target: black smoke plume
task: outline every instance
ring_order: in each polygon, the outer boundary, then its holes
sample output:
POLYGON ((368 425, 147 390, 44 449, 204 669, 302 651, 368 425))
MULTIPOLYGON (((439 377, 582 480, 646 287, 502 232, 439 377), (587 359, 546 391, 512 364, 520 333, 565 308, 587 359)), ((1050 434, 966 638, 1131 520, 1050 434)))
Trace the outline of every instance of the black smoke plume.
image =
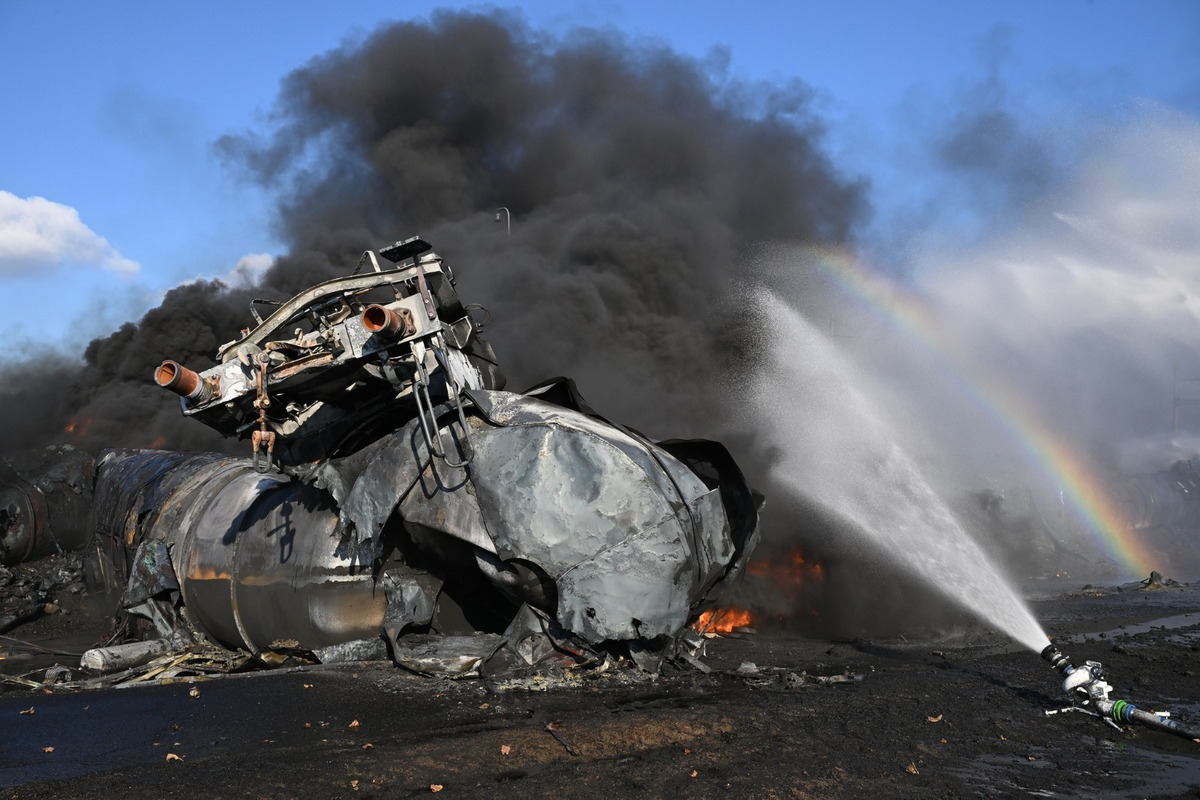
POLYGON ((864 213, 863 187, 839 175, 821 150, 821 128, 804 84, 752 85, 729 77, 717 62, 699 61, 609 30, 585 30, 558 37, 533 29, 513 14, 439 12, 428 21, 393 24, 308 63, 285 78, 270 129, 227 136, 216 144, 225 161, 278 195, 277 232, 289 249, 252 292, 201 282, 174 289, 151 313, 87 347, 83 365, 42 365, 0 389, 0 414, 21 424, 0 430, 0 450, 77 435, 80 425, 102 446, 222 447, 201 425, 180 418, 176 400, 152 385, 151 372, 164 357, 205 369, 217 347, 247 325, 250 296, 285 298, 316 281, 350 271, 362 250, 420 233, 455 267, 462 297, 488 306, 494 322, 487 332, 516 390, 550 375, 569 374, 596 407, 655 436, 712 434, 725 427, 721 391, 751 358, 748 315, 729 303, 731 282, 743 272, 738 256, 760 241, 842 242, 864 213))

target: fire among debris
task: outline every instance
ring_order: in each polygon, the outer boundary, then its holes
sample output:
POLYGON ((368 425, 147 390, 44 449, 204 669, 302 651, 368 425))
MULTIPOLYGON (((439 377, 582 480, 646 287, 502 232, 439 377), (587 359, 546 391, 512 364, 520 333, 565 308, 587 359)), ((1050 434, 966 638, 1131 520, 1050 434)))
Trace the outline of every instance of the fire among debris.
POLYGON ((776 590, 793 600, 801 588, 811 582, 824 580, 824 569, 821 564, 808 560, 798 547, 794 547, 781 558, 775 559, 753 559, 747 566, 747 574, 771 581, 776 590))
POLYGON ((754 616, 749 610, 733 607, 720 609, 715 609, 703 612, 693 626, 698 633, 729 633, 739 628, 753 627, 754 616))
POLYGON ((770 624, 786 624, 797 617, 818 615, 815 608, 809 606, 816 586, 823 582, 825 577, 823 566, 805 556, 799 547, 794 547, 777 557, 756 557, 747 563, 744 596, 754 597, 756 601, 712 609, 701 614, 693 627, 700 633, 729 633, 741 628, 752 628, 770 624))
POLYGON ((64 428, 63 432, 72 436, 73 438, 81 440, 87 438, 89 434, 93 419, 90 417, 83 417, 81 418, 72 418, 64 428))

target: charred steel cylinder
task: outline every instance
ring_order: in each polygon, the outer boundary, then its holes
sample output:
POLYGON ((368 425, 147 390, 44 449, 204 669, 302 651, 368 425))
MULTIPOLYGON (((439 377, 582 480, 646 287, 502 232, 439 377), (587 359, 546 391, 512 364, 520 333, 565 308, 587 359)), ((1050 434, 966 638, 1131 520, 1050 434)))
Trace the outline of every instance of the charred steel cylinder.
POLYGON ((201 485, 193 502, 204 504, 204 510, 188 528, 177 533, 175 562, 185 605, 195 622, 221 644, 243 646, 255 653, 279 639, 294 639, 303 647, 315 648, 380 634, 386 602, 382 589, 375 586, 369 563, 354 563, 354 551, 336 536, 337 515, 327 495, 306 485, 258 473, 248 464, 240 463, 213 479, 222 486, 215 491, 201 485))
POLYGON ((12 565, 30 557, 43 529, 48 525, 43 502, 38 502, 41 498, 28 487, 14 484, 0 485, 0 563, 12 565))
POLYGON ((155 381, 160 387, 165 388, 195 403, 205 403, 212 399, 215 393, 212 385, 201 378, 199 374, 171 360, 166 360, 155 370, 154 377, 155 381))
MULTIPOLYGON (((260 475, 248 460, 194 456, 169 466, 133 492, 118 491, 129 500, 110 507, 108 528, 136 526, 136 542, 164 541, 182 598, 184 612, 196 628, 220 645, 257 652, 281 640, 310 649, 379 635, 386 605, 384 591, 374 581, 369 557, 364 564, 353 546, 337 534, 338 515, 326 493, 280 475, 260 475)), ((175 454, 145 451, 122 454, 101 473, 97 489, 106 481, 148 474, 156 461, 175 454)), ((138 571, 134 568, 125 597, 139 597, 138 571)))
POLYGON ((369 305, 363 312, 362 317, 363 326, 369 331, 391 338, 408 336, 415 332, 415 326, 410 312, 406 309, 399 311, 377 304, 369 305))

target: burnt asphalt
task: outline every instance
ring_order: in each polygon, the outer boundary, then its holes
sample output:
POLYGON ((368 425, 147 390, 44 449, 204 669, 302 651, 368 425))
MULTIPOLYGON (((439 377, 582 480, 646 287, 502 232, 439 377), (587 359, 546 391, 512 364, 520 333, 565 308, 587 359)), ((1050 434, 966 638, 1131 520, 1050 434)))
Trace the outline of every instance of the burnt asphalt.
MULTIPOLYGON (((1085 714, 1045 714, 1064 705, 1056 674, 1040 658, 990 631, 974 629, 938 637, 843 640, 808 638, 781 631, 763 631, 710 640, 706 662, 714 672, 669 669, 655 679, 626 669, 568 681, 525 681, 510 685, 417 678, 387 664, 341 665, 230 676, 211 681, 80 692, 6 691, 0 702, 0 798, 243 797, 573 796, 788 797, 1200 797, 1200 744, 1147 729, 1116 730, 1085 714)), ((1156 591, 1059 589, 1034 602, 1035 613, 1067 656, 1104 662, 1116 696, 1200 723, 1200 584, 1156 591)))

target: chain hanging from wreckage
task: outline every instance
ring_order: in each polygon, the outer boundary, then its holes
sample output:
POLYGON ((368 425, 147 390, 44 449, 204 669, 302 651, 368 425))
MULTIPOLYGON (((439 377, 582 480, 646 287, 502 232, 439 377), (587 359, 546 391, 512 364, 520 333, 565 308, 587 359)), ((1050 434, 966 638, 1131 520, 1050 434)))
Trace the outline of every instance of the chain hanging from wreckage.
POLYGON ((259 428, 252 433, 252 460, 255 470, 265 474, 269 469, 274 452, 276 433, 268 428, 267 410, 270 406, 270 400, 267 389, 267 372, 269 365, 269 357, 265 351, 255 356, 256 372, 256 395, 253 406, 258 410, 258 422, 259 428), (260 461, 260 454, 265 450, 265 460, 260 461))

